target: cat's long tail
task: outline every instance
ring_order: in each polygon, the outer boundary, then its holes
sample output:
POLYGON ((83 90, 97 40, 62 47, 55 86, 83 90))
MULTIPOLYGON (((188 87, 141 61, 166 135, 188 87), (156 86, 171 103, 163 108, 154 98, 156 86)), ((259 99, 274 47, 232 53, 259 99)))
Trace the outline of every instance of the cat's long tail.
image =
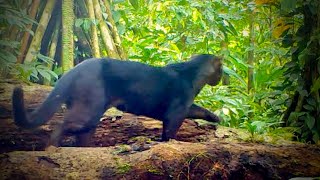
POLYGON ((68 97, 67 93, 70 86, 70 85, 65 83, 65 79, 68 79, 68 77, 62 77, 64 78, 60 79, 56 86, 46 99, 42 104, 42 105, 33 111, 34 112, 27 113, 25 109, 24 100, 24 96, 23 89, 20 87, 15 87, 13 91, 12 97, 13 117, 16 125, 25 128, 30 129, 35 128, 45 123, 49 120, 51 119, 54 114, 58 109, 63 102, 65 102, 68 97))

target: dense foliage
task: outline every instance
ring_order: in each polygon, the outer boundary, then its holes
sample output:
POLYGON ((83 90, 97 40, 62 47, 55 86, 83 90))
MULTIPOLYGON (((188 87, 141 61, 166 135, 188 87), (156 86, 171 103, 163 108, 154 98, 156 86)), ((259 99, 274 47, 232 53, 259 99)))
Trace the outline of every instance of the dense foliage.
POLYGON ((285 80, 283 85, 281 86, 283 90, 295 91, 292 101, 285 115, 284 120, 286 122, 286 126, 292 126, 299 127, 297 133, 299 138, 304 141, 308 141, 318 142, 320 138, 320 75, 320 54, 319 50, 320 44, 320 38, 319 34, 320 30, 320 5, 319 1, 313 0, 301 1, 303 0, 291 1, 293 2, 287 0, 282 2, 282 11, 283 21, 281 25, 285 30, 282 35, 283 39, 283 46, 290 47, 290 49, 287 54, 291 55, 291 60, 284 65, 285 72, 284 74, 285 80))
POLYGON ((12 36, 16 36, 16 34, 12 34, 12 31, 16 31, 16 29, 25 30, 27 29, 26 26, 31 23, 35 22, 26 15, 25 9, 21 9, 20 4, 15 1, 6 1, 2 0, 0 3, 0 65, 1 63, 0 71, 1 75, 5 75, 9 73, 13 66, 16 61, 16 58, 18 54, 19 46, 19 42, 12 38, 12 36))
POLYGON ((135 1, 119 1, 114 4, 114 14, 124 38, 123 43, 127 48, 131 58, 140 59, 145 62, 157 65, 188 58, 193 54, 202 53, 224 54, 225 73, 230 76, 230 83, 226 85, 220 85, 214 88, 206 87, 197 99, 197 103, 201 104, 216 111, 223 119, 222 125, 234 127, 244 127, 253 132, 263 132, 280 127, 282 116, 286 109, 290 95, 290 91, 282 91, 275 88, 282 84, 284 70, 282 66, 290 60, 285 55, 288 49, 281 47, 281 40, 271 33, 276 32, 277 16, 278 10, 273 6, 265 6, 247 2, 209 1, 182 1, 159 1, 155 2, 135 1), (253 80, 254 87, 251 91, 247 91, 248 75, 248 51, 253 49, 255 53, 254 62, 254 76, 253 80), (250 13, 254 13, 254 35, 255 47, 250 46, 249 39, 249 29, 250 13), (227 44, 227 48, 223 48, 224 44, 227 44))

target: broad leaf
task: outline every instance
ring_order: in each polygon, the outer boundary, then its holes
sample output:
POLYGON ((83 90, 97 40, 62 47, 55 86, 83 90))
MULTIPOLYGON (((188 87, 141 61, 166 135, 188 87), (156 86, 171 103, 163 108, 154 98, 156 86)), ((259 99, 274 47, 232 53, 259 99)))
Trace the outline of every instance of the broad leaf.
POLYGON ((306 119, 306 123, 309 129, 312 130, 315 124, 315 118, 311 116, 308 114, 307 113, 306 119))
POLYGON ((223 70, 226 74, 236 77, 239 81, 240 79, 240 83, 241 81, 243 85, 246 85, 246 83, 242 78, 241 76, 236 73, 236 72, 225 66, 223 66, 223 70))

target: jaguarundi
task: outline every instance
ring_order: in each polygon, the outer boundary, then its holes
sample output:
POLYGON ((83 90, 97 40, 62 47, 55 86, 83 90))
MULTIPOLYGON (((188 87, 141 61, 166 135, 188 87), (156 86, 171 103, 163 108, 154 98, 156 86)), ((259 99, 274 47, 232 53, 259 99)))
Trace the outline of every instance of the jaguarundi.
POLYGON ((162 67, 156 67, 136 62, 119 60, 107 58, 96 59, 96 58, 89 59, 79 64, 67 73, 57 82, 55 87, 40 107, 29 113, 26 113, 23 97, 23 91, 21 87, 16 87, 13 92, 12 98, 13 106, 13 115, 15 124, 23 128, 32 129, 44 124, 51 118, 63 102, 67 105, 68 111, 64 119, 63 123, 56 128, 51 135, 49 145, 59 146, 62 136, 66 133, 74 133, 78 139, 78 145, 82 146, 86 146, 104 112, 111 107, 115 107, 122 111, 138 115, 143 115, 163 121, 162 142, 174 138, 184 119, 187 118, 193 118, 202 119, 213 122, 219 122, 219 117, 207 110, 192 103, 194 99, 206 83, 212 86, 219 84, 222 74, 222 62, 221 58, 213 55, 205 54, 192 57, 190 61, 172 64, 162 67))

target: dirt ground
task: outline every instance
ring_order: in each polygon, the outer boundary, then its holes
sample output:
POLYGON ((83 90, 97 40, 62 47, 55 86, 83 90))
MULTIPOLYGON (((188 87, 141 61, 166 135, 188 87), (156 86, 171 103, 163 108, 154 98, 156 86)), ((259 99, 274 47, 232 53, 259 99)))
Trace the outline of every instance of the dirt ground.
MULTIPOLYGON (((160 141, 162 129, 162 122, 146 117, 135 116, 135 115, 125 113, 121 117, 119 116, 114 117, 106 116, 102 118, 94 136, 91 140, 90 145, 92 147, 105 147, 126 144, 131 144, 135 143, 137 139, 144 139, 148 142, 155 141, 160 141)), ((0 125, 0 152, 7 152, 19 150, 44 150, 45 147, 49 139, 51 133, 57 123, 62 120, 63 116, 58 114, 46 125, 42 126, 36 130, 28 130, 22 129, 16 126, 11 119, 2 119, 0 125)), ((194 120, 185 120, 177 136, 177 140, 187 142, 203 142, 214 136, 214 125, 199 126, 194 120)), ((67 147, 76 145, 75 138, 71 135, 65 137, 61 145, 67 147)))

